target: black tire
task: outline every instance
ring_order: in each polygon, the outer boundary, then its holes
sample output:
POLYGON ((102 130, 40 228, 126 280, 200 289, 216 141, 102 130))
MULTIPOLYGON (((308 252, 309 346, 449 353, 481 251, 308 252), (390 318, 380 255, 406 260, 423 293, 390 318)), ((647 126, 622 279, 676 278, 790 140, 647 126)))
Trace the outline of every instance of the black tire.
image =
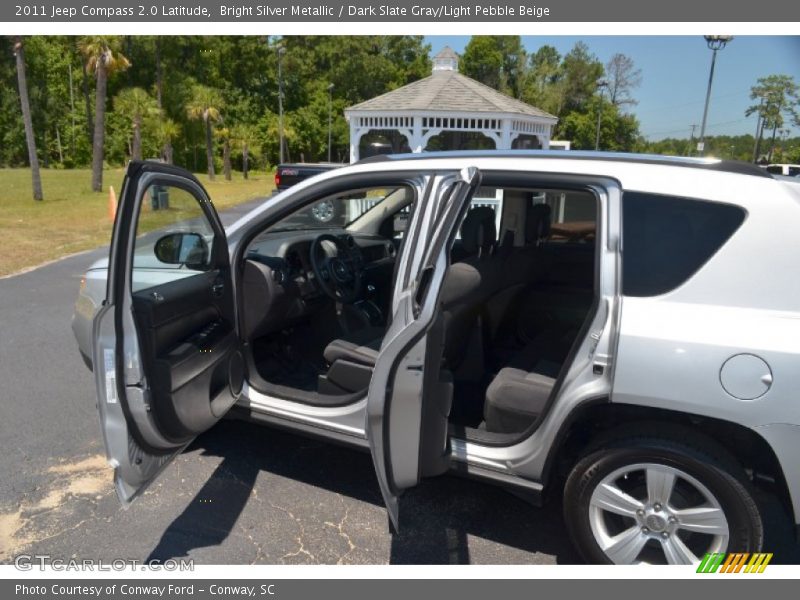
POLYGON ((711 441, 694 435, 688 429, 669 436, 645 432, 604 439, 602 446, 590 451, 574 465, 564 487, 564 515, 567 528, 573 542, 584 560, 593 564, 608 564, 612 562, 596 541, 590 522, 590 499, 595 489, 604 478, 618 469, 639 463, 657 463, 681 470, 703 484, 719 503, 728 522, 729 536, 727 552, 760 552, 763 542, 763 523, 754 494, 743 470, 729 454, 711 441))

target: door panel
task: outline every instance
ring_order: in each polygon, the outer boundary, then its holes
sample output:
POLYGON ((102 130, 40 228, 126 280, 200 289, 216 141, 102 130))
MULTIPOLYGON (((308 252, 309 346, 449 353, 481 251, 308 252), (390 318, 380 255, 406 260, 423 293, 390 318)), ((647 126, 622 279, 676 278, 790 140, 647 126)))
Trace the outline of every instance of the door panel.
POLYGON ((447 447, 447 424, 452 398, 452 386, 449 373, 441 370, 444 328, 439 317, 439 294, 449 262, 448 254, 459 222, 480 182, 480 172, 470 167, 460 172, 429 175, 422 198, 412 216, 407 239, 400 256, 393 300, 393 317, 380 351, 369 388, 367 404, 367 430, 373 461, 392 525, 397 530, 399 517, 398 496, 405 489, 415 486, 421 477, 444 472, 449 464, 449 451, 447 447))
POLYGON ((198 435, 215 424, 235 402, 243 386, 244 365, 235 324, 232 283, 224 230, 203 188, 189 172, 159 164, 134 162, 130 165, 124 182, 112 241, 106 302, 95 320, 95 364, 102 365, 97 376, 98 405, 108 457, 115 470, 115 482, 120 500, 128 503, 152 481, 171 459, 198 435))

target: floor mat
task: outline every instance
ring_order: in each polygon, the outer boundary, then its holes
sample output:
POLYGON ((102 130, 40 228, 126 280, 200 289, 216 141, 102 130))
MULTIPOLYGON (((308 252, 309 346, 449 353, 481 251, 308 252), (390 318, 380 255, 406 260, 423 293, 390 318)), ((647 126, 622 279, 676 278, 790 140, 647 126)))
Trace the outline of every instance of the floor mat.
POLYGON ((488 381, 486 382, 454 382, 454 391, 453 404, 449 420, 451 424, 467 427, 478 428, 483 419, 483 407, 486 387, 488 387, 488 381))
POLYGON ((307 391, 317 391, 318 376, 326 371, 326 366, 323 359, 318 363, 289 353, 275 344, 263 344, 257 350, 258 361, 256 366, 261 377, 272 384, 285 386, 307 391))

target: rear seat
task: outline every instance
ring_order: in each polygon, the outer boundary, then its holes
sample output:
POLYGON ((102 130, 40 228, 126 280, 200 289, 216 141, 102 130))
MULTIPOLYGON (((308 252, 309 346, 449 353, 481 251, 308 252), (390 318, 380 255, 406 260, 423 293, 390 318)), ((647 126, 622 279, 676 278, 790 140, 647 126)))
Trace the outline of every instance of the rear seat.
POLYGON ((483 408, 484 426, 487 431, 501 433, 521 433, 533 424, 544 411, 562 367, 590 310, 594 296, 594 245, 555 245, 549 249, 541 245, 549 233, 550 215, 547 205, 533 205, 526 216, 526 246, 512 257, 506 277, 522 277, 523 289, 517 292, 513 302, 497 313, 509 315, 504 319, 497 319, 498 326, 494 333, 492 348, 493 364, 500 369, 488 387, 483 408))
POLYGON ((594 294, 590 286, 579 285, 581 278, 554 268, 545 280, 534 285, 521 295, 514 321, 514 332, 508 332, 506 340, 496 343, 493 354, 497 366, 502 367, 487 389, 484 410, 485 427, 487 431, 502 433, 520 433, 534 423, 543 411, 567 356, 591 308, 594 294))
POLYGON ((484 408, 484 426, 487 431, 502 433, 520 433, 532 425, 543 411, 550 396, 562 366, 577 335, 577 329, 571 329, 566 332, 558 327, 547 330, 539 335, 514 356, 492 381, 487 390, 484 408))

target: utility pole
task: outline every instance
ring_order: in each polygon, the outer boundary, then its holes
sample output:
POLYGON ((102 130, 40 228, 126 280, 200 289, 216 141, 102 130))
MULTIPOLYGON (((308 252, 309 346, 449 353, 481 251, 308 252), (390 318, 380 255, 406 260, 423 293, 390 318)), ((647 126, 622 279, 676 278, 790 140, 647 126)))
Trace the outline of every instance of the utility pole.
POLYGON ((712 50, 712 59, 709 76, 702 121, 700 135, 700 140, 698 144, 698 152, 701 157, 705 152, 705 134, 710 97, 714 73, 716 57, 718 51, 723 49, 733 38, 733 36, 704 36, 707 43, 708 48, 712 50))
POLYGON ((596 83, 600 93, 598 108, 598 114, 596 130, 596 134, 595 151, 599 151, 600 143, 601 127, 601 123, 603 104, 603 93, 604 89, 608 87, 608 83, 604 80, 601 80, 596 83))
POLYGON ((71 61, 68 65, 69 88, 70 94, 71 127, 70 138, 70 155, 72 160, 75 161, 75 135, 76 121, 73 84, 72 64, 71 61))
POLYGON ((697 124, 692 124, 691 127, 689 146, 688 150, 687 151, 687 156, 690 156, 692 152, 692 149, 694 145, 694 137, 695 131, 698 126, 697 124))
POLYGON ((762 111, 765 98, 761 97, 757 114, 757 121, 753 153, 753 162, 757 163, 759 157, 761 140, 763 133, 763 122, 762 111))
POLYGON ((330 83, 328 86, 329 97, 328 124, 328 133, 327 158, 328 162, 331 162, 331 156, 332 134, 332 92, 334 88, 334 84, 330 83))

